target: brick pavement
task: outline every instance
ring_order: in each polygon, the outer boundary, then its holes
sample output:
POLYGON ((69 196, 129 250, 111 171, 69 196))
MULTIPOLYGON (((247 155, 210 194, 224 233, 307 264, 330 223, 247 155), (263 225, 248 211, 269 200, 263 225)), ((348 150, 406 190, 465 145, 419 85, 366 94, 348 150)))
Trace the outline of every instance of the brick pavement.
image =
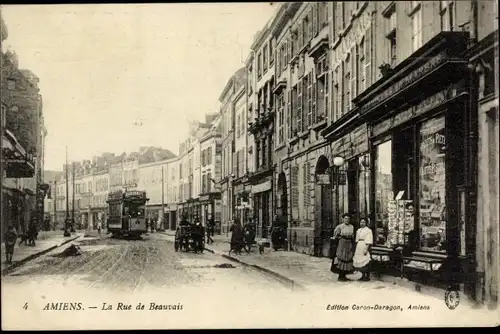
MULTIPOLYGON (((59 246, 66 242, 73 240, 78 237, 83 237, 83 231, 77 231, 76 233, 72 233, 71 237, 63 237, 63 231, 57 231, 41 231, 36 241, 36 246, 25 246, 23 242, 23 244, 19 245, 20 239, 17 240, 14 251, 13 258, 13 263, 14 265, 18 262, 26 261, 28 258, 36 256, 38 254, 48 250, 49 249, 59 246)), ((1 246, 2 255, 1 264, 1 268, 2 272, 11 266, 5 263, 5 245, 3 242, 1 246)))

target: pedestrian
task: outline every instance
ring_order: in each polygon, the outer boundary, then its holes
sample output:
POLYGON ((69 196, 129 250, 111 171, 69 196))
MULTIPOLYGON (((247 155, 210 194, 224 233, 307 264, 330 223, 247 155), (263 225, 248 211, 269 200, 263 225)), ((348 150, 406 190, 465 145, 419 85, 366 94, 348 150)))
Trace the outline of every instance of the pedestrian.
POLYGON ((7 264, 11 264, 15 246, 15 244, 17 240, 17 232, 13 225, 10 224, 4 236, 5 243, 6 257, 6 262, 7 264))
POLYGON ((97 222, 97 227, 96 225, 97 229, 99 238, 101 237, 101 233, 102 223, 100 219, 97 222))
POLYGON ((346 213, 342 216, 343 222, 335 227, 333 237, 338 243, 335 256, 332 262, 331 269, 332 272, 338 272, 339 275, 338 280, 341 281, 348 281, 346 275, 353 271, 353 251, 354 227, 350 223, 350 215, 346 213))
POLYGON ((356 247, 353 259, 353 265, 356 269, 362 273, 361 281, 369 281, 370 279, 369 265, 371 258, 370 253, 370 249, 373 243, 373 234, 371 230, 367 225, 367 220, 363 217, 360 221, 360 228, 356 232, 356 247))
POLYGON ((37 238, 38 233, 36 223, 36 219, 34 218, 32 218, 30 223, 28 227, 28 245, 31 246, 36 246, 36 242, 35 241, 37 238))
POLYGON ((207 244, 210 244, 214 242, 211 236, 213 236, 213 232, 214 228, 213 218, 210 216, 209 220, 208 218, 206 233, 207 240, 207 244))
POLYGON ((242 227, 240 222, 238 218, 235 218, 231 227, 230 230, 232 232, 231 239, 229 255, 233 250, 237 255, 241 255, 241 250, 244 246, 244 237, 242 227))

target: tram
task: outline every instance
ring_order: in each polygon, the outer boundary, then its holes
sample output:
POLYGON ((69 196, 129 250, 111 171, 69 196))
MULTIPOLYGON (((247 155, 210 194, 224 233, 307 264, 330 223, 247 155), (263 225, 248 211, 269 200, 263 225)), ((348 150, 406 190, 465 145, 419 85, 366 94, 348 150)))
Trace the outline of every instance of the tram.
POLYGON ((145 212, 145 206, 149 199, 146 195, 146 191, 126 191, 119 190, 109 193, 107 202, 109 206, 108 218, 107 225, 108 233, 111 232, 113 237, 138 237, 147 232, 145 212))

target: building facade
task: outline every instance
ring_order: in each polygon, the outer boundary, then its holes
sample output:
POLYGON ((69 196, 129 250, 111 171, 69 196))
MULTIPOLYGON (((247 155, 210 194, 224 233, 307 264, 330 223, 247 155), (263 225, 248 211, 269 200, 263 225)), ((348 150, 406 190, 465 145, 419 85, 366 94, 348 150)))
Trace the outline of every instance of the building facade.
POLYGON ((250 195, 251 187, 249 180, 248 161, 248 115, 247 111, 248 101, 248 95, 246 89, 246 85, 242 85, 236 93, 234 100, 234 108, 235 112, 234 139, 235 152, 233 158, 233 172, 234 177, 233 181, 234 207, 234 216, 238 218, 241 222, 246 222, 251 215, 250 195))
MULTIPOLYGON (((1 150, 0 154, 1 194, 0 212, 2 219, 1 229, 3 234, 8 224, 13 224, 20 233, 26 231, 27 223, 35 219, 40 225, 43 219, 44 203, 43 199, 49 189, 48 185, 44 184, 42 175, 44 155, 44 143, 47 132, 44 126, 42 97, 39 91, 38 84, 39 80, 31 71, 19 68, 18 57, 13 51, 0 52, 0 95, 1 119, 0 124, 1 150)), ((0 14, 1 34, 1 44, 8 38, 8 29, 0 14)))
MULTIPOLYGON (((477 188, 477 140, 478 136, 477 95, 477 77, 471 70, 468 51, 477 41, 477 15, 479 2, 435 1, 408 1, 404 2, 349 2, 332 4, 333 30, 333 43, 331 57, 333 110, 326 129, 321 133, 330 143, 330 181, 334 187, 333 212, 338 213, 348 212, 354 217, 355 227, 361 216, 369 218, 375 236, 374 257, 380 272, 390 273, 394 268, 391 263, 403 259, 405 264, 396 271, 415 281, 423 282, 432 279, 435 285, 444 287, 455 286, 477 300, 477 285, 481 286, 477 263, 478 240, 476 236, 478 227, 475 211, 478 205, 477 188), (349 33, 355 33, 354 38, 349 39, 349 33)), ((499 285, 490 277, 490 297, 499 285)), ((334 225, 338 224, 339 218, 335 214, 334 225)), ((490 268, 497 275, 498 270, 490 268)))
POLYGON ((246 79, 245 72, 245 68, 241 68, 229 79, 219 98, 221 105, 221 153, 222 169, 221 178, 219 181, 221 188, 222 203, 221 228, 222 233, 229 234, 230 223, 234 218, 234 204, 233 181, 235 177, 233 167, 235 164, 235 140, 234 129, 235 123, 234 100, 237 92, 245 83, 246 79))
MULTIPOLYGON (((257 237, 268 238, 273 219, 274 207, 273 185, 274 157, 274 135, 275 113, 273 92, 275 84, 275 39, 271 32, 276 17, 275 15, 257 35, 251 47, 254 57, 255 81, 253 89, 252 118, 249 123, 248 130, 252 135, 255 149, 253 165, 254 164, 253 172, 248 176, 251 184, 251 194, 253 209, 253 217, 257 225, 257 237)), ((281 8, 287 4, 280 4, 281 8)))
POLYGON ((219 180, 221 173, 221 138, 220 123, 221 117, 213 121, 213 123, 208 131, 199 138, 200 152, 200 185, 199 200, 201 207, 201 221, 203 225, 212 219, 215 224, 216 232, 220 233, 221 225, 221 197, 220 186, 216 180, 219 180))

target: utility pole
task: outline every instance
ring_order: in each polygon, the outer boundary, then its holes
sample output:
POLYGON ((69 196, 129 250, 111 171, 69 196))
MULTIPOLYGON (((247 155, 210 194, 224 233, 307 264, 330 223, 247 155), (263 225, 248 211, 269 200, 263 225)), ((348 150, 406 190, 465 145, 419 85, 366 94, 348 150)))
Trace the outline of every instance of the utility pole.
POLYGON ((75 232, 74 223, 75 225, 75 216, 74 218, 75 212, 75 165, 73 161, 72 163, 72 209, 71 228, 71 232, 75 232))
MULTIPOLYGON (((161 216, 163 226, 165 223, 164 218, 165 220, 164 207, 165 203, 164 202, 164 167, 162 164, 162 176, 161 180, 162 186, 162 214, 161 216)), ((161 226, 160 227, 161 229, 161 226)))
POLYGON ((53 197, 54 205, 54 217, 53 228, 54 232, 56 230, 57 222, 57 182, 55 177, 54 180, 54 193, 53 197))
POLYGON ((67 145, 66 148, 66 162, 65 166, 66 170, 65 172, 66 176, 66 212, 64 226, 64 236, 66 237, 70 237, 71 235, 69 229, 68 231, 69 217, 69 177, 68 173, 69 171, 68 166, 68 162, 67 145))

